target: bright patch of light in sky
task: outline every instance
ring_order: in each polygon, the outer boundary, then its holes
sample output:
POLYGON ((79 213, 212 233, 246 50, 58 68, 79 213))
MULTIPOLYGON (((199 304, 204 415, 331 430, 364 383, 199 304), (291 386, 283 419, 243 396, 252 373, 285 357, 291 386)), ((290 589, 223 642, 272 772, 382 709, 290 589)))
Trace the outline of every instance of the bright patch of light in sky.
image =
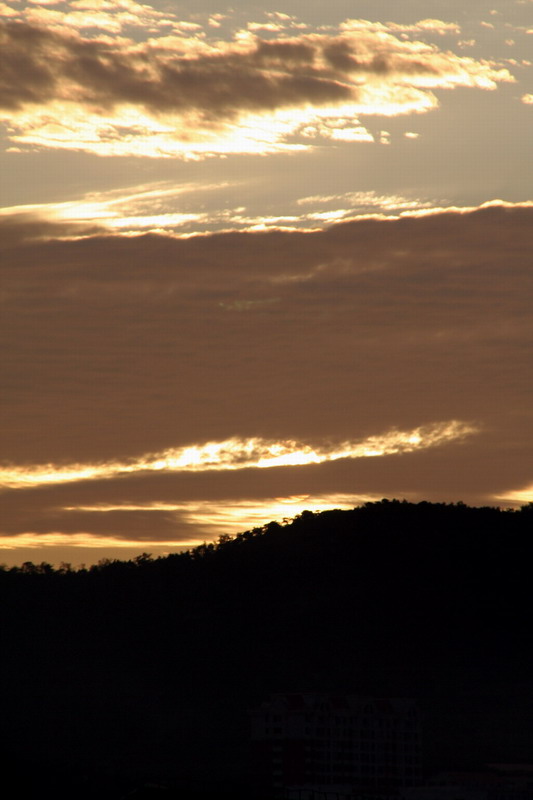
MULTIPOLYGON (((60 532, 37 534, 29 532, 11 536, 0 536, 0 550, 24 549, 28 548, 32 549, 79 548, 102 549, 118 548, 138 551, 142 544, 138 539, 129 540, 111 536, 100 536, 88 533, 65 534, 60 532)), ((192 539, 193 540, 175 541, 159 541, 150 543, 153 547, 169 549, 193 547, 202 543, 202 538, 192 539)))
POLYGON ((211 501, 129 503, 81 505, 61 508, 65 511, 107 514, 112 516, 113 512, 135 511, 176 514, 185 525, 190 526, 191 533, 196 530, 202 532, 202 536, 183 536, 178 539, 149 539, 145 540, 84 532, 66 534, 59 532, 37 533, 28 532, 0 537, 0 551, 31 551, 39 551, 40 557, 57 560, 56 556, 72 548, 76 551, 83 549, 108 551, 137 552, 142 548, 155 556, 199 546, 207 537, 211 540, 221 535, 235 535, 245 530, 264 525, 271 521, 283 522, 305 511, 319 512, 329 509, 349 509, 367 502, 378 500, 378 495, 333 494, 301 495, 243 500, 227 498, 223 503, 211 501))
POLYGON ((184 30, 174 18, 163 22, 155 11, 153 35, 146 43, 120 36, 123 24, 151 24, 146 14, 116 14, 27 9, 15 27, 5 24, 2 33, 5 60, 18 59, 22 87, 8 96, 3 117, 12 146, 64 149, 106 156, 199 159, 220 155, 300 152, 326 142, 369 142, 375 139, 358 117, 421 114, 440 107, 434 90, 464 87, 495 91, 499 84, 515 82, 514 74, 500 62, 461 56, 418 39, 410 40, 408 35, 458 33, 458 27, 439 20, 425 20, 411 27, 349 19, 331 32, 284 31, 285 21, 267 29, 278 38, 263 39, 248 29, 236 31, 229 40, 209 39, 210 27, 184 30), (171 46, 161 31, 161 24, 177 28, 171 46), (41 92, 31 76, 42 71, 46 92, 41 92), (86 31, 94 27, 106 33, 87 40, 86 31), (100 78, 102 69, 108 76, 106 83, 100 78), (94 53, 87 55, 87 41, 94 53), (24 35, 32 45, 24 46, 24 35))
POLYGON ((529 503, 533 503, 533 484, 525 488, 517 490, 514 490, 493 496, 495 501, 502 501, 508 504, 510 503, 518 505, 524 505, 529 503))
POLYGON ((56 484, 94 479, 108 478, 147 471, 190 472, 297 466, 317 464, 344 459, 375 457, 415 451, 462 439, 477 432, 477 427, 457 420, 420 427, 412 431, 393 431, 360 441, 318 446, 313 446, 292 441, 271 442, 258 438, 240 439, 234 438, 223 441, 170 449, 158 454, 151 454, 125 463, 114 461, 102 464, 60 466, 51 464, 20 467, 3 467, 0 471, 0 486, 12 488, 22 488, 34 485, 56 484))

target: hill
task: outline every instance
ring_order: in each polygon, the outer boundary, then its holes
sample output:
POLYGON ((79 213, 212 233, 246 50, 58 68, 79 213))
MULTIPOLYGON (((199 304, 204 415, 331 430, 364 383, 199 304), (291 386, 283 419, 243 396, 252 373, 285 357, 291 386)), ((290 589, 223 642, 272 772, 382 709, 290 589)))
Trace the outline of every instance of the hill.
POLYGON ((4 772, 32 782, 32 775, 49 774, 79 788, 82 781, 162 780, 207 791, 225 785, 246 789, 249 738, 248 711, 273 691, 341 691, 375 697, 416 697, 423 712, 426 769, 474 767, 485 762, 529 761, 533 742, 533 669, 531 581, 533 505, 517 511, 383 500, 349 511, 305 512, 286 524, 275 523, 167 558, 104 562, 88 570, 53 569, 45 564, 0 571, 1 672, 4 772))

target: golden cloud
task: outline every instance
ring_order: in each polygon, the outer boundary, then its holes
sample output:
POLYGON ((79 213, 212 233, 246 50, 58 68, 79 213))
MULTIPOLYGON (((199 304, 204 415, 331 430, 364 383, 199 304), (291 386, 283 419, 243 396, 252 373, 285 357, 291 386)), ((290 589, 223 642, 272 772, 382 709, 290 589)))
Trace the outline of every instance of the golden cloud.
MULTIPOLYGON (((60 510, 65 511, 107 514, 128 511, 168 512, 179 514, 181 522, 201 530, 210 529, 216 533, 234 534, 251 527, 260 526, 272 520, 284 520, 295 516, 305 510, 316 512, 338 508, 349 509, 359 504, 379 499, 376 495, 359 495, 337 493, 315 495, 303 494, 284 497, 249 499, 225 499, 222 505, 209 500, 178 502, 169 502, 155 501, 143 503, 96 503, 89 505, 65 506, 60 510)), ((158 544, 164 545, 170 542, 158 542, 158 544)))
POLYGON ((366 458, 413 452, 455 441, 459 441, 477 432, 477 427, 467 423, 453 420, 448 422, 422 426, 410 431, 393 430, 381 435, 371 436, 361 441, 348 441, 335 444, 314 446, 292 440, 270 441, 255 437, 247 439, 234 438, 202 444, 168 449, 159 453, 145 455, 127 462, 111 461, 106 463, 57 465, 51 464, 19 467, 14 465, 0 468, 0 487, 19 489, 40 485, 70 483, 94 479, 104 479, 145 472, 193 472, 239 470, 254 468, 259 469, 309 465, 346 459, 366 458))
MULTIPOLYGON (((228 42, 207 42, 198 31, 188 31, 180 21, 173 21, 169 40, 169 29, 141 44, 120 37, 124 21, 95 4, 71 12, 79 15, 67 25, 69 14, 46 8, 34 9, 30 20, 0 23, 0 105, 13 143, 85 150, 105 155, 179 156, 187 159, 234 152, 260 153, 309 148, 309 136, 352 141, 366 139, 355 115, 421 113, 439 105, 431 89, 462 87, 494 90, 498 83, 515 80, 509 71, 493 63, 460 56, 420 41, 406 41, 392 32, 353 21, 346 23, 339 35, 305 34, 290 38, 282 34, 276 39, 262 39, 245 30, 228 42), (106 36, 87 38, 78 30, 90 25, 106 31, 106 36), (349 118, 353 124, 348 129, 343 121, 349 118)), ((419 23, 418 31, 439 30, 438 21, 426 20, 419 23)))
POLYGON ((493 499, 496 501, 502 501, 508 504, 510 503, 514 505, 525 505, 529 503, 533 503, 533 483, 524 488, 513 490, 511 490, 494 495, 493 499))

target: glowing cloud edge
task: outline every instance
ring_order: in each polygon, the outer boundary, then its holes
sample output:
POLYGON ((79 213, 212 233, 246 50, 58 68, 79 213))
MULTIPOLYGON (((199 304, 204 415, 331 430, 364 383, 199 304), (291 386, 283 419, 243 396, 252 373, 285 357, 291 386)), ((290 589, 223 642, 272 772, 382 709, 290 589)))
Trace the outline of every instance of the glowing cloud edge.
POLYGON ((137 459, 90 464, 55 465, 51 464, 22 466, 6 465, 0 468, 0 487, 18 489, 41 485, 69 483, 89 480, 114 478, 144 472, 182 472, 231 471, 246 469, 312 465, 339 460, 382 456, 413 452, 460 440, 479 432, 479 427, 467 422, 452 420, 423 425, 409 431, 392 430, 360 440, 314 446, 292 440, 274 441, 257 437, 247 438, 232 437, 226 440, 167 449, 159 453, 145 454, 137 459))

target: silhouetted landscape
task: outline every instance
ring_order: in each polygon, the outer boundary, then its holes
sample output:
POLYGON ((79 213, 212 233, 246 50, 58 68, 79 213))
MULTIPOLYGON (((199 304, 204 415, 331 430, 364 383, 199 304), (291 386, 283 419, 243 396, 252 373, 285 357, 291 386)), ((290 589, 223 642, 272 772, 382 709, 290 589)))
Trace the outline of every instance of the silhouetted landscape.
POLYGON ((330 693, 382 698, 414 698, 421 713, 423 769, 425 776, 447 769, 476 770, 489 763, 530 763, 533 744, 533 668, 531 583, 533 503, 518 511, 384 500, 349 511, 304 512, 290 522, 274 523, 164 558, 143 555, 131 561, 105 561, 89 568, 27 564, 0 572, 2 659, 2 775, 32 797, 48 786, 56 797, 117 797, 153 795, 235 797, 269 796, 269 788, 254 775, 249 717, 273 692, 330 693))

